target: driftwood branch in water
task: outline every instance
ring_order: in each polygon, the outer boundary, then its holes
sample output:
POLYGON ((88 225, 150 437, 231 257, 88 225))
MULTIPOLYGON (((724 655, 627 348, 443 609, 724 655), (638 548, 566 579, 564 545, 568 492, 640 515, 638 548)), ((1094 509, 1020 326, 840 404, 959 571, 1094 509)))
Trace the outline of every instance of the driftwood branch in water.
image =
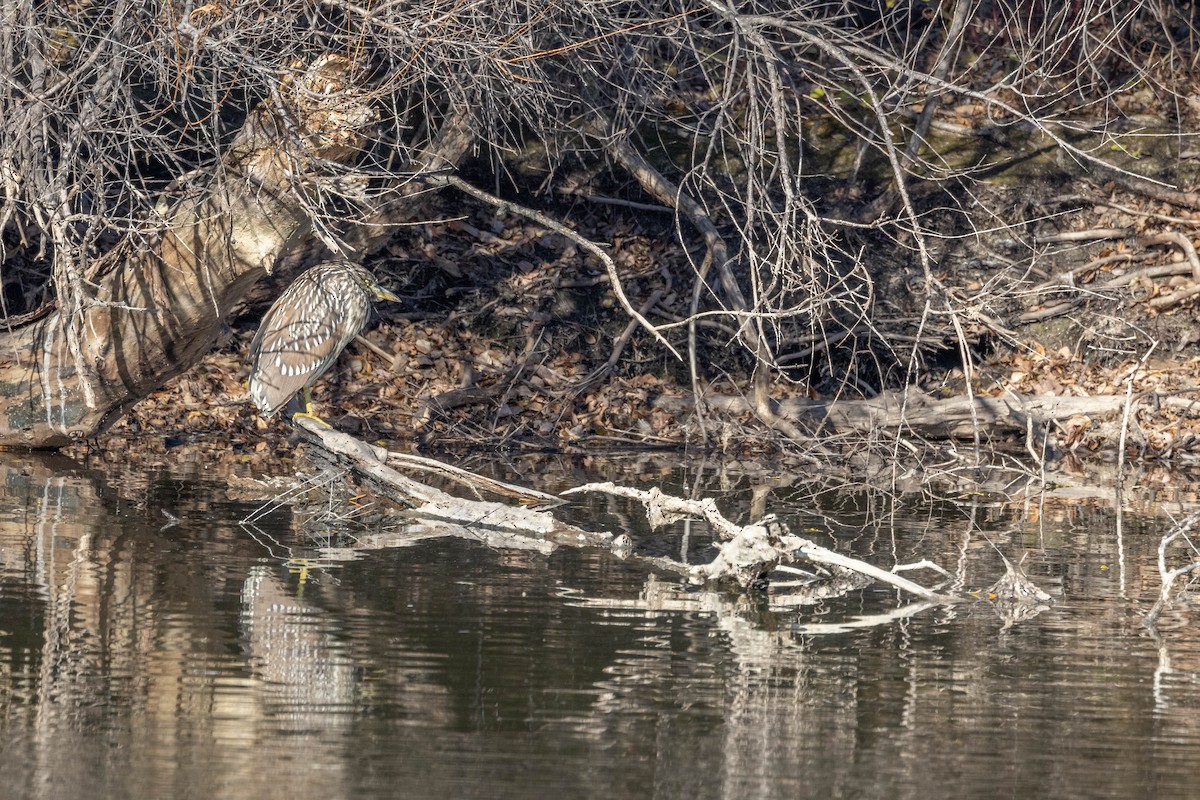
POLYGON ((1200 511, 1180 521, 1162 536, 1158 549, 1158 566, 1161 582, 1159 597, 1145 619, 1145 623, 1152 632, 1156 630, 1157 622, 1163 611, 1171 602, 1172 596, 1171 592, 1175 581, 1182 576, 1194 573, 1200 569, 1200 561, 1194 560, 1182 567, 1169 571, 1167 567, 1167 550, 1175 540, 1183 538, 1192 553, 1196 551, 1189 537, 1190 533, 1200 519, 1200 511))
MULTIPOLYGON (((451 526, 469 530, 475 536, 483 532, 548 541, 552 543, 611 548, 615 538, 609 534, 589 532, 558 520, 545 510, 487 501, 462 499, 408 478, 388 463, 415 465, 413 458, 397 455, 327 427, 310 418, 298 417, 293 422, 308 443, 320 449, 329 460, 353 472, 390 500, 407 508, 406 517, 427 520, 439 526, 451 526)), ((473 484, 482 490, 495 492, 497 485, 512 489, 509 485, 486 479, 473 484)), ((533 490, 526 490, 521 494, 534 500, 553 497, 533 490)), ((465 481, 469 472, 442 466, 455 472, 455 480, 465 481)), ((421 470, 428 471, 430 459, 418 459, 421 470)))
MULTIPOLYGON (((600 547, 620 552, 626 548, 627 537, 587 531, 556 519, 548 510, 458 498, 399 474, 393 464, 433 471, 484 490, 548 504, 559 499, 543 493, 485 479, 429 459, 393 454, 330 428, 310 418, 297 416, 293 422, 307 442, 320 450, 317 458, 353 472, 384 496, 408 509, 404 516, 425 523, 417 535, 458 535, 516 546, 551 544, 600 547)), ((957 601, 871 564, 830 551, 806 539, 789 534, 784 526, 770 519, 741 527, 724 518, 711 498, 693 502, 665 495, 656 489, 643 491, 607 483, 594 483, 568 490, 564 495, 594 492, 637 499, 645 505, 652 528, 687 517, 703 518, 722 541, 718 554, 710 563, 692 566, 663 559, 644 559, 653 566, 686 576, 696 583, 733 579, 744 587, 758 585, 766 575, 782 564, 802 559, 879 581, 935 603, 957 601)))
POLYGON ((711 563, 691 567, 691 577, 698 582, 733 577, 743 586, 754 585, 778 566, 802 559, 851 571, 903 590, 923 599, 938 602, 955 602, 958 598, 943 595, 871 564, 831 551, 803 538, 792 535, 781 524, 770 518, 744 526, 737 525, 723 516, 712 499, 688 500, 665 495, 659 489, 642 490, 618 486, 610 482, 589 484, 568 490, 563 495, 596 492, 635 499, 644 504, 651 527, 656 527, 690 517, 703 519, 723 543, 711 563))
POLYGON ((96 278, 96 288, 72 308, 61 309, 28 326, 0 335, 4 359, 0 361, 0 446, 54 447, 101 432, 130 406, 197 361, 210 348, 231 308, 255 282, 283 260, 302 260, 318 253, 318 242, 312 235, 308 179, 337 163, 348 164, 358 157, 377 116, 368 95, 356 85, 358 74, 346 58, 325 55, 297 75, 281 81, 278 91, 250 114, 205 188, 163 209, 163 231, 151 242, 129 241, 110 252, 106 271, 96 278))

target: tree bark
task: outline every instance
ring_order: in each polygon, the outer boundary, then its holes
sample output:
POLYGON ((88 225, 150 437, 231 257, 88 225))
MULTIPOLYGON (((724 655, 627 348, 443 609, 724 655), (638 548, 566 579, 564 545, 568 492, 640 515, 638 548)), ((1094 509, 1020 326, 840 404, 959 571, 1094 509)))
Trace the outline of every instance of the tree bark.
POLYGON ((55 447, 102 432, 133 404, 194 363, 212 346, 224 317, 251 286, 284 259, 307 257, 320 246, 310 232, 312 203, 305 201, 306 178, 334 163, 349 164, 359 152, 378 116, 356 84, 352 64, 338 56, 324 56, 295 78, 282 80, 276 93, 251 113, 201 196, 181 199, 167 211, 165 228, 146 249, 127 241, 108 255, 109 268, 81 312, 71 318, 59 310, 28 326, 0 336, 0 446, 55 447), (83 375, 68 345, 73 329, 83 354, 83 375), (90 384, 94 401, 86 401, 85 382, 90 384))

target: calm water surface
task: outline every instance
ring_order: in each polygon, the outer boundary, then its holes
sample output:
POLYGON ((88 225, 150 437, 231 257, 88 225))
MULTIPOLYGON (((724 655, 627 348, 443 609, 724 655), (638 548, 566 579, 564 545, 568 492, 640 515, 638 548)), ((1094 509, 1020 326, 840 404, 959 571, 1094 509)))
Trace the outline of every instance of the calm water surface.
MULTIPOLYGON (((637 561, 594 550, 502 550, 464 539, 379 539, 374 529, 307 529, 284 510, 268 516, 253 530, 237 524, 256 505, 226 500, 226 480, 183 472, 105 478, 64 461, 0 457, 0 798, 446 798, 1149 797, 1190 797, 1200 792, 1200 637, 1186 605, 1165 614, 1156 638, 1140 624, 1158 590, 1157 546, 1166 518, 1115 512, 1101 503, 1054 500, 1015 507, 951 501, 889 500, 869 493, 805 495, 797 484, 787 488, 663 466, 620 474, 627 482, 715 494, 730 517, 744 519, 767 505, 815 540, 883 565, 928 557, 952 571, 965 590, 985 589, 1004 572, 997 548, 1024 568, 1057 603, 1031 619, 1007 623, 986 600, 883 620, 904 601, 879 588, 789 608, 766 599, 683 589, 637 561)), ((633 534, 641 554, 705 553, 706 532, 697 524, 652 534, 628 503, 593 499, 569 512, 582 527, 633 534)), ((525 480, 554 491, 581 480, 582 474, 567 470, 525 480)))

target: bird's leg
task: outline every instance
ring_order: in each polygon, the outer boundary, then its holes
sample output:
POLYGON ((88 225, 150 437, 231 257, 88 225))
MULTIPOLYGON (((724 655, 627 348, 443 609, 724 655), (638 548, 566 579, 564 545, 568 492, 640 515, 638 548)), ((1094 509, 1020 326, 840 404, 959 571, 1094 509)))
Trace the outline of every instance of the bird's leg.
POLYGON ((291 558, 287 560, 288 573, 298 575, 297 596, 302 595, 312 563, 311 559, 301 558, 291 558))
POLYGON ((304 411, 295 413, 292 417, 293 421, 299 418, 307 418, 312 420, 325 428, 332 428, 332 426, 313 413, 310 388, 307 386, 303 386, 303 397, 304 411))

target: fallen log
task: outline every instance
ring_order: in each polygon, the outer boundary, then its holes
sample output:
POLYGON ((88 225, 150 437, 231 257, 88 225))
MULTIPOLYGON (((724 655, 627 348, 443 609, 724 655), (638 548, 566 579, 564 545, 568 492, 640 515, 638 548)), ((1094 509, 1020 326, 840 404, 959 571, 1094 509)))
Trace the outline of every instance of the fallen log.
MULTIPOLYGON (((590 532, 558 520, 545 509, 549 502, 542 503, 540 509, 527 505, 513 506, 497 502, 460 498, 407 477, 390 464, 415 465, 428 472, 430 459, 415 460, 400 454, 389 454, 386 450, 332 429, 311 418, 298 416, 293 422, 305 441, 316 450, 316 460, 332 467, 349 470, 389 500, 406 509, 404 516, 428 521, 453 533, 470 531, 473 539, 482 531, 513 537, 548 541, 552 543, 611 548, 615 542, 611 534, 590 532)), ((516 488, 490 479, 480 479, 475 485, 482 491, 496 492, 498 486, 516 488)), ((470 473, 443 464, 444 474, 452 474, 456 481, 465 482, 470 473)), ((553 497, 529 488, 521 494, 536 500, 553 497)))
POLYGON ((743 587, 756 585, 781 565, 799 560, 836 567, 890 585, 926 600, 944 603, 957 602, 958 598, 938 593, 883 569, 822 547, 807 539, 793 535, 772 517, 740 527, 723 516, 712 499, 688 500, 664 495, 657 489, 639 490, 608 483, 593 483, 567 490, 563 495, 596 492, 636 499, 644 504, 651 527, 690 517, 703 519, 722 542, 713 561, 689 568, 690 575, 698 583, 733 577, 743 587))
MULTIPOLYGON (((1128 401, 1127 395, 1101 395, 1081 397, 1038 396, 964 397, 937 399, 916 389, 905 392, 885 392, 872 399, 819 401, 805 400, 774 401, 775 413, 815 431, 831 428, 837 432, 866 433, 883 430, 905 430, 933 438, 971 437, 976 429, 1001 434, 1026 433, 1031 422, 1035 428, 1049 422, 1083 415, 1095 417, 1121 413, 1128 401)), ((751 400, 723 395, 705 395, 707 407, 732 414, 753 412, 751 400)), ((651 400, 653 407, 677 413, 687 412, 695 405, 692 396, 660 395, 651 400)))
MULTIPOLYGON (((549 507, 559 499, 532 489, 511 486, 424 458, 407 457, 367 443, 333 429, 309 417, 297 416, 292 422, 309 446, 312 460, 330 473, 352 472, 386 498, 406 509, 398 515, 412 523, 403 533, 404 538, 452 535, 487 541, 493 545, 548 551, 555 545, 602 547, 627 556, 630 551, 628 535, 590 532, 555 518, 549 507), (456 497, 403 475, 392 465, 431 470, 485 491, 539 502, 540 508, 456 497)), ((712 499, 693 501, 666 496, 656 489, 645 491, 600 482, 570 489, 562 495, 596 492, 637 499, 645 506, 652 528, 687 517, 704 519, 721 543, 713 560, 697 566, 662 558, 642 559, 647 565, 685 577, 698 584, 734 582, 744 588, 761 587, 770 573, 799 560, 828 567, 830 578, 864 577, 895 587, 932 603, 956 603, 960 598, 942 594, 868 563, 835 552, 792 534, 772 517, 741 527, 723 517, 712 499)), ((393 541, 394 535, 382 534, 384 541, 393 541)), ((856 584, 844 583, 846 592, 856 584)))

